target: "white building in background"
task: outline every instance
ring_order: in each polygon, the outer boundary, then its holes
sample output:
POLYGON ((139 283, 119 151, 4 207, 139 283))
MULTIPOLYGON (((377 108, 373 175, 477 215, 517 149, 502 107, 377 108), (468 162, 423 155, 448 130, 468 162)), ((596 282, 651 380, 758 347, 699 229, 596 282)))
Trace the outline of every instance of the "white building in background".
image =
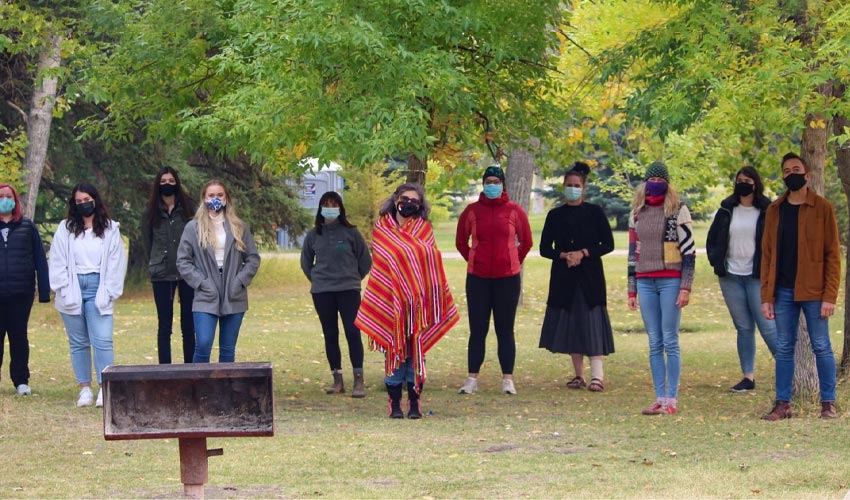
MULTIPOLYGON (((311 224, 315 216, 321 196, 328 191, 336 191, 343 197, 344 181, 340 174, 342 166, 335 162, 320 167, 318 159, 314 158, 302 159, 302 165, 308 165, 307 169, 301 180, 298 192, 301 206, 310 216, 311 224)), ((277 243, 280 248, 289 249, 299 246, 303 240, 304 234, 294 241, 282 226, 277 232, 277 243)))

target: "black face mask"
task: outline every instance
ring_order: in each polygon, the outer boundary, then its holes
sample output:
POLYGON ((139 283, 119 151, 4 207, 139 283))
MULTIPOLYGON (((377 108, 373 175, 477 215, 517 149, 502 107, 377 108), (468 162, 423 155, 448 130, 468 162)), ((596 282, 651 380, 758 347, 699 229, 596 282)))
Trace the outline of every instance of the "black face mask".
POLYGON ((81 203, 76 205, 76 209, 77 213, 84 217, 87 217, 93 215, 95 211, 95 205, 94 201, 86 201, 88 202, 81 203))
POLYGON ((398 211, 401 216, 407 218, 412 216, 418 213, 420 209, 419 205, 413 203, 408 201, 402 201, 398 203, 397 208, 398 211))
POLYGON ((740 197, 747 196, 754 192, 754 185, 744 182, 736 183, 734 190, 734 194, 740 197))
POLYGON ((785 184, 789 190, 793 191, 797 191, 801 189, 805 186, 807 182, 805 178, 805 174, 797 173, 793 173, 788 175, 783 179, 785 184))
POLYGON ((176 184, 159 184, 159 191, 160 195, 165 196, 172 196, 176 194, 177 188, 176 184))

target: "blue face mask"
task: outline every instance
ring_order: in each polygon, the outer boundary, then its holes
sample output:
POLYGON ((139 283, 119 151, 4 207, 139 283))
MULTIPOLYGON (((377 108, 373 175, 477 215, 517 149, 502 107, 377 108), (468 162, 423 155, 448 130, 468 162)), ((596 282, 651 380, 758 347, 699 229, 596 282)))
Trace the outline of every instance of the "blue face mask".
POLYGON ((582 188, 571 186, 566 186, 564 190, 565 197, 567 200, 572 202, 577 201, 581 198, 583 192, 582 188))
POLYGON ((222 200, 218 198, 214 198, 206 200, 205 204, 207 208, 216 212, 220 212, 224 207, 226 203, 222 200))
POLYGON ((337 219, 340 214, 340 207, 329 207, 321 206, 321 214, 326 220, 330 220, 337 219))
POLYGON ((483 187, 483 192, 486 197, 490 199, 495 199, 499 198, 502 194, 503 188, 502 184, 485 184, 483 187))
POLYGON ((0 213, 8 213, 12 211, 15 207, 15 200, 12 198, 8 198, 4 197, 0 199, 0 213))

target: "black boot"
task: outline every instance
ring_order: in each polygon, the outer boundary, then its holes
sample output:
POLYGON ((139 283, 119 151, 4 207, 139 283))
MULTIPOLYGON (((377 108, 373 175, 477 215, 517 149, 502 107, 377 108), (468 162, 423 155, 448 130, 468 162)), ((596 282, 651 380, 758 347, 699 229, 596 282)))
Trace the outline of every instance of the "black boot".
POLYGON ((420 398, 420 393, 417 393, 414 384, 408 382, 408 401, 409 405, 407 417, 410 419, 418 419, 422 418, 422 414, 420 410, 419 404, 420 398))
POLYGON ((399 419, 404 418, 404 414, 401 408, 402 386, 400 385, 394 385, 386 384, 388 396, 389 396, 389 418, 399 419))

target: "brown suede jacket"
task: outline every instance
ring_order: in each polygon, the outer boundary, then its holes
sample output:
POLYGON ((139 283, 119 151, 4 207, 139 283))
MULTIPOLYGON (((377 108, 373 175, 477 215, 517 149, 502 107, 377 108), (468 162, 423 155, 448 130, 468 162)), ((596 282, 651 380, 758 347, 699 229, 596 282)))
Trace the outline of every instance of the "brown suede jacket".
MULTIPOLYGON (((835 304, 837 299, 840 277, 840 254, 838 230, 833 206, 824 198, 816 194, 812 189, 808 189, 806 201, 800 206, 798 221, 798 243, 797 270, 794 291, 794 301, 820 301, 835 304)), ((761 278, 761 303, 773 303, 777 273, 778 233, 780 210, 780 205, 789 196, 787 191, 767 208, 762 243, 761 278)))

